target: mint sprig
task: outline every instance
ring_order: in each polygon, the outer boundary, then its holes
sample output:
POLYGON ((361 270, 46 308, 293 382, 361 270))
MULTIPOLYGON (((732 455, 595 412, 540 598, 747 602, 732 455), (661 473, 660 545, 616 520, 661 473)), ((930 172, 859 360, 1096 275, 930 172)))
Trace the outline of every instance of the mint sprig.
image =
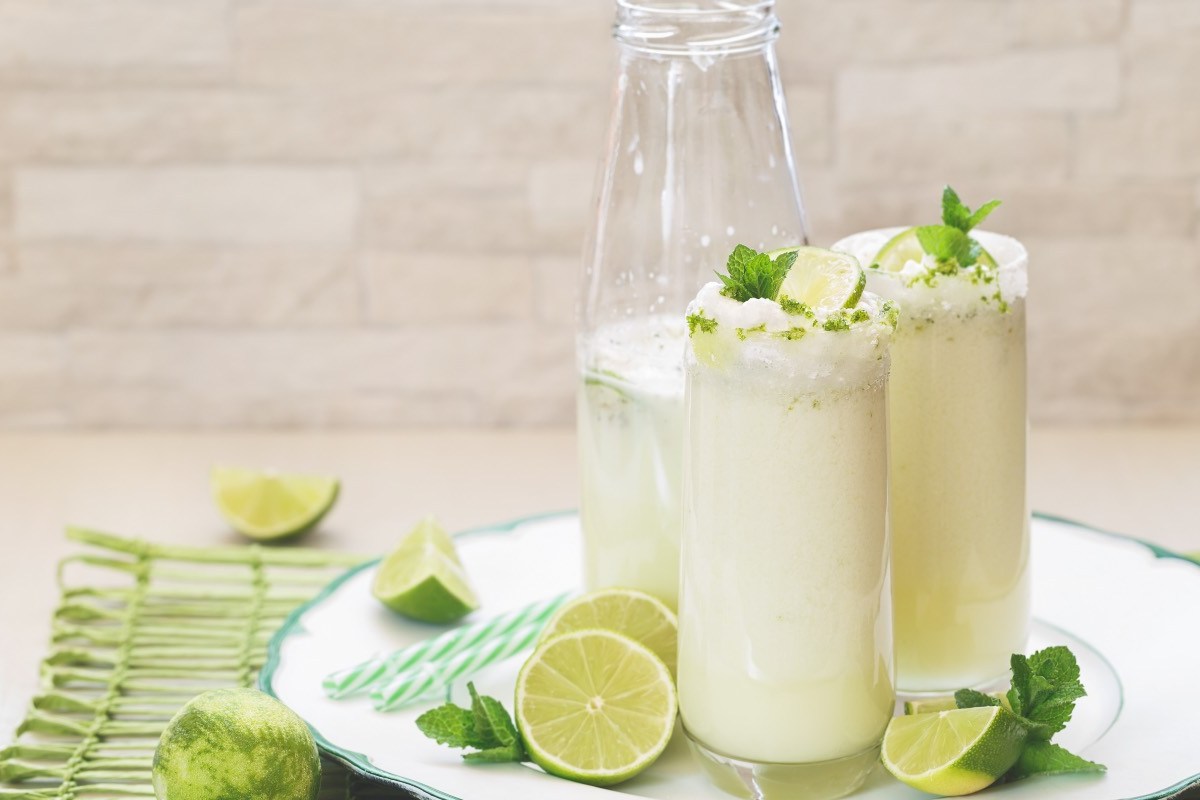
POLYGON ((784 253, 773 260, 767 253, 760 253, 747 246, 738 244, 727 259, 727 274, 717 273, 724 286, 720 293, 740 302, 755 298, 775 299, 786 275, 798 256, 795 252, 784 253))
MULTIPOLYGON (((1036 652, 1029 656, 1014 653, 1010 660, 1012 674, 1011 687, 1007 695, 1008 704, 1027 730, 1027 740, 1018 762, 1005 776, 1006 781, 1035 775, 1106 771, 1104 766, 1075 755, 1049 740, 1064 728, 1071 718, 1076 701, 1086 695, 1077 661, 1070 649, 1064 646, 1054 646, 1036 652)), ((1000 705, 998 698, 970 689, 962 689, 954 694, 958 709, 1000 705)))
POLYGON ((470 751, 463 754, 463 758, 468 761, 497 763, 526 761, 528 757, 519 734, 511 717, 500 702, 491 697, 478 694, 472 682, 467 685, 473 702, 470 710, 448 703, 423 713, 415 722, 423 734, 441 744, 470 751))
POLYGON ((933 256, 941 263, 954 263, 962 267, 972 266, 977 262, 982 249, 978 242, 968 234, 981 223, 1002 203, 998 200, 991 200, 973 211, 963 203, 956 192, 948 185, 943 189, 942 202, 942 224, 916 227, 916 234, 924 251, 933 256))

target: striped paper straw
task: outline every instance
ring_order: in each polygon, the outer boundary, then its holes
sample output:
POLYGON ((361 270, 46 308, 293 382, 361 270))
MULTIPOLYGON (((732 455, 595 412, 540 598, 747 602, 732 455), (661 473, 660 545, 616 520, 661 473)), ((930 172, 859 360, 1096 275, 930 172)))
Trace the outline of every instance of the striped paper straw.
POLYGON ((490 665, 508 658, 532 646, 539 636, 544 626, 540 624, 530 624, 507 635, 494 638, 475 648, 464 651, 444 661, 427 662, 396 676, 386 684, 373 690, 371 696, 376 709, 382 711, 393 710, 433 693, 443 690, 457 680, 477 672, 490 665))
POLYGON ((404 648, 389 655, 372 658, 357 665, 330 674, 323 681, 323 688, 330 698, 339 699, 352 696, 389 681, 423 663, 443 660, 532 625, 540 629, 554 612, 570 597, 570 593, 564 593, 552 599, 536 603, 504 614, 490 620, 460 627, 435 637, 404 648))

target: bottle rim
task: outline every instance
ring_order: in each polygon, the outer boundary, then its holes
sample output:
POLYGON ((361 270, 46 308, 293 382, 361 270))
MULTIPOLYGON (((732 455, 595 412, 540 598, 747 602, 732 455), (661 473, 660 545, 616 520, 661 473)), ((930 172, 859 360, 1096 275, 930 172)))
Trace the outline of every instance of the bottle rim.
POLYGON ((645 0, 615 0, 619 10, 657 14, 685 16, 717 16, 743 12, 768 11, 775 5, 776 0, 720 0, 720 7, 701 7, 681 5, 677 6, 667 6, 645 0))
POLYGON ((704 7, 693 2, 666 3, 661 0, 616 0, 617 20, 614 26, 614 37, 621 46, 635 52, 664 56, 731 55, 760 51, 779 37, 779 22, 774 13, 775 0, 717 0, 704 7), (692 26, 698 26, 696 31, 686 30, 692 26))

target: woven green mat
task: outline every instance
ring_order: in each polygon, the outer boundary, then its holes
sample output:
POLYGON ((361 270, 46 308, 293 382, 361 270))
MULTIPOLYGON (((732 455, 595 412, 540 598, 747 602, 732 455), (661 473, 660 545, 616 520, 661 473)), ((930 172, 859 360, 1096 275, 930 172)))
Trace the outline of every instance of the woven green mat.
MULTIPOLYGON (((207 688, 253 686, 270 638, 293 608, 308 599, 344 568, 361 562, 361 557, 299 548, 238 547, 210 548, 162 546, 88 530, 70 529, 67 537, 89 547, 59 564, 62 599, 53 617, 50 651, 41 666, 41 687, 10 746, 0 752, 0 798, 46 799, 154 797, 150 781, 151 758, 163 727, 184 702, 207 688)), ((396 793, 351 778, 339 767, 326 761, 322 800, 397 797, 396 793)))

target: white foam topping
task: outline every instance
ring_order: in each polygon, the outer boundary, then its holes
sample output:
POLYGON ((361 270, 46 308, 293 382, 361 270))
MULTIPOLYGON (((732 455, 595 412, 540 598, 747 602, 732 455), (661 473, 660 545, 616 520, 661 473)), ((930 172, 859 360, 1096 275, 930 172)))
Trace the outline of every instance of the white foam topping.
POLYGON ((888 368, 887 348, 893 329, 883 298, 866 291, 855 308, 846 312, 847 319, 858 310, 865 319, 850 323, 847 329, 825 330, 826 319, 787 313, 776 301, 758 298, 740 302, 721 293, 722 283, 711 282, 703 286, 688 308, 688 315, 700 315, 715 322, 715 330, 705 331, 697 325, 689 337, 688 366, 708 367, 734 381, 750 379, 791 392, 818 392, 837 389, 849 389, 883 380, 888 368))
POLYGON ((871 290, 898 303, 905 317, 916 317, 939 313, 972 313, 989 306, 997 309, 1026 296, 1028 288, 1028 255, 1023 245, 1011 237, 985 231, 971 231, 972 235, 997 262, 999 269, 961 269, 955 274, 935 274, 937 259, 927 254, 921 261, 908 260, 899 271, 892 272, 868 268, 875 261, 884 245, 906 228, 897 227, 867 231, 843 238, 831 248, 855 256, 866 268, 868 286, 871 290))

